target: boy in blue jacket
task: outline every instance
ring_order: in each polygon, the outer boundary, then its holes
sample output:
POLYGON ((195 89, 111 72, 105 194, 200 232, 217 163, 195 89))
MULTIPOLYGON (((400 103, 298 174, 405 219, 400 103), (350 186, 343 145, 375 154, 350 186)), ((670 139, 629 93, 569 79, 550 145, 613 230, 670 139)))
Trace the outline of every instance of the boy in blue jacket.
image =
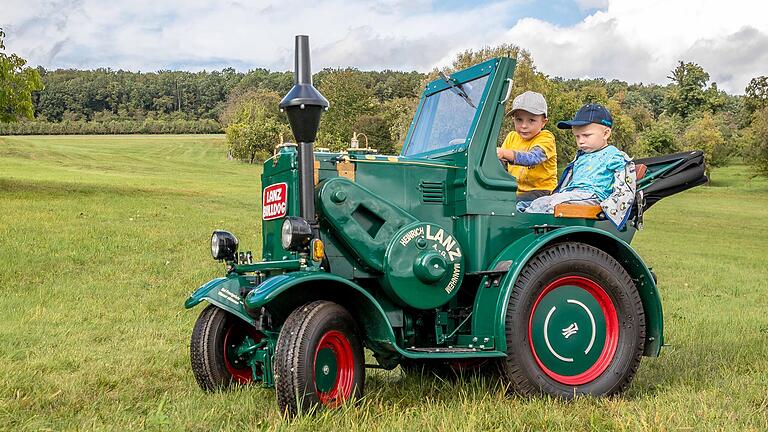
POLYGON ((600 204, 607 217, 620 229, 626 221, 635 194, 636 184, 634 165, 628 155, 608 143, 612 130, 613 120, 608 110, 600 104, 588 104, 579 109, 572 120, 558 122, 557 127, 561 129, 571 129, 579 149, 575 159, 565 170, 558 187, 552 195, 539 198, 533 201, 526 211, 530 213, 553 213, 555 205, 562 203, 569 203, 591 205, 600 204))

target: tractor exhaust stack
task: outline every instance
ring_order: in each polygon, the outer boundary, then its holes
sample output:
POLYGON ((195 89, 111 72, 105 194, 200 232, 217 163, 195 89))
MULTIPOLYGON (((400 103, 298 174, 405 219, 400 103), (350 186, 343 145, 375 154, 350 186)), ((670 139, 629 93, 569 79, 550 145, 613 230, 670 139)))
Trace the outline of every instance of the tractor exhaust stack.
POLYGON ((286 112, 294 136, 298 145, 299 173, 300 214, 312 226, 316 225, 314 198, 314 156, 313 147, 316 137, 322 111, 328 108, 329 103, 313 85, 312 80, 308 35, 296 35, 295 40, 295 63, 294 86, 285 96, 279 104, 280 109, 286 112))

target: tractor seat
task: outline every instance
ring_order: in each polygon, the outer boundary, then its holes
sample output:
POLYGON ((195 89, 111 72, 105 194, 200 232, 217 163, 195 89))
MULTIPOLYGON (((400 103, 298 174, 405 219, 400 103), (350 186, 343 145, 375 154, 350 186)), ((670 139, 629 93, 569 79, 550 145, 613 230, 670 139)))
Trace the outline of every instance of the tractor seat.
MULTIPOLYGON (((575 218, 594 219, 603 219, 605 216, 600 205, 586 205, 566 203, 562 203, 554 206, 554 213, 555 217, 575 218)), ((643 164, 635 164, 636 176, 636 180, 638 181, 644 177, 647 170, 647 166, 643 164)))
POLYGON ((647 170, 647 166, 643 164, 635 164, 636 174, 636 181, 638 181, 642 179, 645 175, 647 170))

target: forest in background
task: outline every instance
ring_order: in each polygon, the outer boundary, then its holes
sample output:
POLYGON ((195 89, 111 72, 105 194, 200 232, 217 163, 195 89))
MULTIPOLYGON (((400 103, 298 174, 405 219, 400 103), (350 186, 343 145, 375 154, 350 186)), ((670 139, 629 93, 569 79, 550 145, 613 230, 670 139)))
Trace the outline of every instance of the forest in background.
MULTIPOLYGON (((292 139, 285 116, 277 109, 278 102, 292 85, 292 73, 257 69, 242 73, 230 68, 209 72, 162 71, 145 73, 106 69, 86 70, 48 70, 37 68, 45 89, 31 93, 35 118, 0 124, 0 135, 35 134, 226 133, 232 156, 252 164, 270 156, 275 145, 292 139)), ((461 52, 445 72, 450 73, 495 56, 511 56, 517 59, 513 96, 529 89, 543 93, 548 101, 550 123, 545 127, 556 135, 560 165, 569 162, 576 151, 569 132, 556 129, 557 120, 570 118, 582 103, 593 102, 604 104, 611 110, 615 120, 613 143, 634 157, 651 156, 696 148, 706 151, 708 166, 720 166, 732 161, 748 160, 758 173, 768 174, 768 76, 756 76, 746 88, 743 96, 732 95, 720 90, 703 68, 694 63, 681 61, 671 66, 667 84, 632 84, 617 80, 553 78, 538 70, 530 53, 512 44, 461 52)), ((437 72, 361 71, 353 68, 321 70, 314 75, 315 84, 330 102, 331 108, 322 118, 317 145, 337 150, 346 148, 354 132, 363 133, 371 146, 389 154, 399 152, 424 85, 437 77, 437 72)), ((511 118, 506 119, 500 140, 512 129, 511 118)))

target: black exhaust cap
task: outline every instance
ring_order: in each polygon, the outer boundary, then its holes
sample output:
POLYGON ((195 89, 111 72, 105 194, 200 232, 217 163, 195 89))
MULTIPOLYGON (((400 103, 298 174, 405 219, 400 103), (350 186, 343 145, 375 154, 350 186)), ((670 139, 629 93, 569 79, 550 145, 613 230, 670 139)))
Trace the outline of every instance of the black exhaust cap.
POLYGON ((309 37, 305 35, 296 35, 295 40, 295 63, 294 86, 285 96, 278 106, 286 112, 292 131, 297 142, 315 142, 321 114, 329 105, 327 99, 313 86, 312 81, 309 45, 309 37))

